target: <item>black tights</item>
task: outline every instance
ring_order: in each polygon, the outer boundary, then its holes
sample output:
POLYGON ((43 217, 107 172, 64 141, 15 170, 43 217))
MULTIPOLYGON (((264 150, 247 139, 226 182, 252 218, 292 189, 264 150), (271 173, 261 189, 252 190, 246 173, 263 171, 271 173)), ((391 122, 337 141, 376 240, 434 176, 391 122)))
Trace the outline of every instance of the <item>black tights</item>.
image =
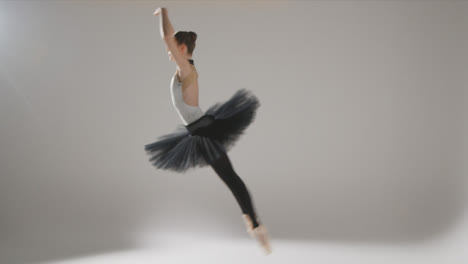
POLYGON ((256 216, 251 197, 248 190, 246 186, 240 177, 236 174, 228 157, 226 152, 223 152, 222 156, 218 159, 210 163, 211 166, 232 192, 241 208, 242 212, 249 215, 252 220, 254 228, 259 226, 256 216))

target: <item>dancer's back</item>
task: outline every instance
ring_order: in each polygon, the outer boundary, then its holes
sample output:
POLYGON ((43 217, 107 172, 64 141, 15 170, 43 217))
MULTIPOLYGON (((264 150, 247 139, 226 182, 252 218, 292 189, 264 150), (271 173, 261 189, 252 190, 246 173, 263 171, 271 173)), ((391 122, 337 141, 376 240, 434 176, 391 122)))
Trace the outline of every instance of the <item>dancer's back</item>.
POLYGON ((199 105, 194 106, 186 103, 184 99, 184 91, 193 83, 198 82, 198 74, 194 64, 193 60, 189 60, 192 70, 189 75, 188 75, 181 81, 177 71, 174 75, 171 81, 171 95, 173 104, 181 119, 185 125, 187 125, 203 116, 204 112, 199 105))

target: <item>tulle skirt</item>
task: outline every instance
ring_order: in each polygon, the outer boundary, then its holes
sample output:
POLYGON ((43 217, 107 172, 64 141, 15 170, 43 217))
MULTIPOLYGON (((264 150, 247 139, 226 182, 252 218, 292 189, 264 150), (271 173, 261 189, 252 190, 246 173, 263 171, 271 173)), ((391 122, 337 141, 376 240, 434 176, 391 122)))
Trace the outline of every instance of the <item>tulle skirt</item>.
POLYGON ((144 149, 149 156, 149 160, 153 166, 159 169, 170 170, 178 172, 184 172, 191 168, 207 166, 221 156, 223 152, 228 152, 236 143, 249 125, 254 121, 257 109, 260 105, 258 98, 250 91, 242 87, 234 93, 228 100, 214 104, 208 108, 203 116, 187 125, 179 125, 170 133, 159 136, 155 142, 145 145, 144 149))

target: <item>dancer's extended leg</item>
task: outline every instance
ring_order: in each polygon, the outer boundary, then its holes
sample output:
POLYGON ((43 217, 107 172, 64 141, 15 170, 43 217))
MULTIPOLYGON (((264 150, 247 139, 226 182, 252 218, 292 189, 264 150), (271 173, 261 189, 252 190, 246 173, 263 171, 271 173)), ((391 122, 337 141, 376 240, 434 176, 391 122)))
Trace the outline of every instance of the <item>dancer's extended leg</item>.
POLYGON ((253 228, 258 227, 260 224, 257 218, 252 201, 252 199, 246 186, 242 180, 237 174, 234 170, 228 156, 224 151, 220 158, 214 161, 210 162, 211 166, 218 175, 224 182, 232 192, 241 208, 242 212, 249 215, 251 219, 253 224, 253 228))

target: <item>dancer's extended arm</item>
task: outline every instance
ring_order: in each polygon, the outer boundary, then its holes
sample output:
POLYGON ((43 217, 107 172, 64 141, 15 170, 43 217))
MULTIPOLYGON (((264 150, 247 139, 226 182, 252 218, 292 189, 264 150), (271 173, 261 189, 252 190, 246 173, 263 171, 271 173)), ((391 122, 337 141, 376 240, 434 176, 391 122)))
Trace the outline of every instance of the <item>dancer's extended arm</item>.
POLYGON ((184 76, 188 75, 192 69, 189 62, 179 50, 177 46, 177 43, 173 35, 175 32, 169 19, 167 11, 167 8, 162 7, 157 9, 154 13, 154 15, 161 15, 160 20, 160 32, 163 39, 166 45, 166 49, 170 51, 177 65, 179 66, 181 75, 184 76))

